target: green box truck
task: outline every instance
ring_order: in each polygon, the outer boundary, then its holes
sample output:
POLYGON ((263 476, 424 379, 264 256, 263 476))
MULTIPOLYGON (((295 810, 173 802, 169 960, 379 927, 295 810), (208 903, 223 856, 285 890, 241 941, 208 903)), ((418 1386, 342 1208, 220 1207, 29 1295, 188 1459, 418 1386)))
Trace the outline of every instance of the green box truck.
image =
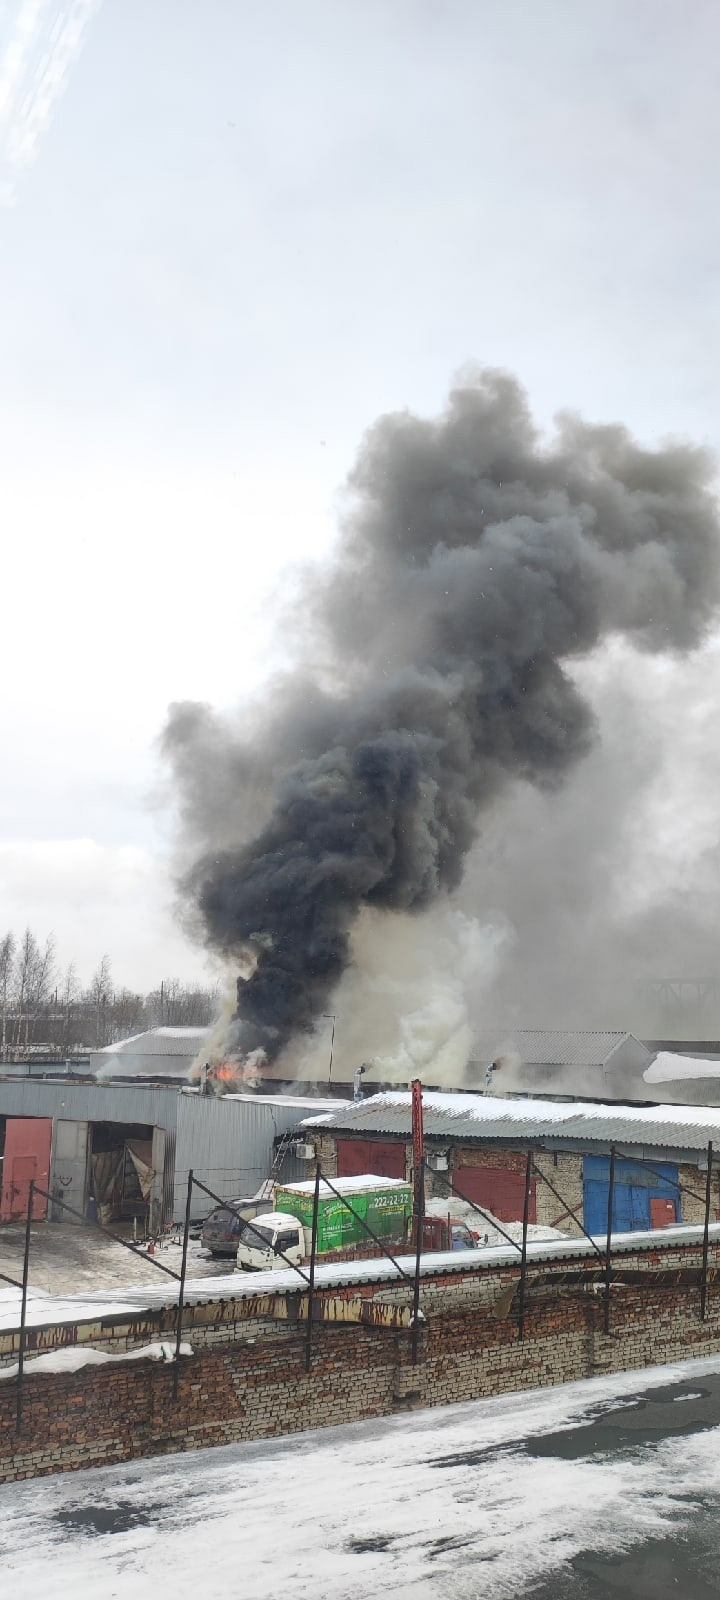
MULTIPOLYGON (((403 1180, 366 1175, 356 1178, 333 1179, 333 1189, 321 1179, 318 1213, 317 1254, 319 1261, 371 1257, 379 1253, 375 1239, 381 1240, 390 1251, 414 1249, 415 1233, 412 1214, 412 1187, 403 1180), (368 1234, 362 1222, 366 1221, 376 1238, 368 1234)), ((268 1271, 307 1263, 311 1252, 315 1182, 278 1186, 274 1196, 275 1210, 242 1224, 238 1246, 237 1265, 240 1270, 268 1271)), ((464 1224, 448 1214, 447 1218, 428 1214, 423 1221, 423 1252, 476 1248, 476 1238, 464 1224)))
MULTIPOLYGON (((364 1220, 382 1241, 401 1242, 405 1236, 406 1224, 412 1213, 412 1188, 405 1180, 366 1175, 361 1177, 332 1179, 335 1194, 321 1179, 318 1212, 317 1252, 321 1255, 372 1242, 360 1219, 364 1220)), ((278 1188, 275 1197, 275 1210, 293 1216, 302 1223, 306 1236, 307 1254, 311 1245, 315 1182, 307 1182, 278 1188)))

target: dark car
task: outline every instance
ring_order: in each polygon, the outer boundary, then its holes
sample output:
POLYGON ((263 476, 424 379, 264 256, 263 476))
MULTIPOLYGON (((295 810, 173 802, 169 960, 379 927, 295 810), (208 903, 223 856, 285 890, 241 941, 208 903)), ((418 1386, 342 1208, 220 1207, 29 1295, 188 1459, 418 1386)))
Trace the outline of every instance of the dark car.
POLYGON ((268 1199, 254 1199, 240 1198, 231 1201, 226 1205, 218 1205, 203 1224, 201 1238, 202 1245, 215 1257, 233 1257, 237 1255, 239 1236, 243 1221, 251 1220, 268 1209, 268 1199))

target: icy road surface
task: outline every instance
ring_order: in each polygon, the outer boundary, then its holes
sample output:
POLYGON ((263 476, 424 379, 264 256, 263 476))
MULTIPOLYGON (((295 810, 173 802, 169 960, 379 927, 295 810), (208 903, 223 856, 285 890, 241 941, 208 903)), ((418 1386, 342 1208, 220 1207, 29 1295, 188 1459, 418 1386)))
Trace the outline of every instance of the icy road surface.
POLYGON ((376 1600, 389 1593, 396 1600, 497 1600, 522 1595, 532 1600, 707 1599, 720 1593, 720 1356, 542 1391, 254 1444, 149 1461, 5 1487, 0 1497, 0 1587, 16 1600, 133 1600, 145 1593, 177 1600, 227 1600, 230 1595, 253 1600, 318 1600, 376 1600))

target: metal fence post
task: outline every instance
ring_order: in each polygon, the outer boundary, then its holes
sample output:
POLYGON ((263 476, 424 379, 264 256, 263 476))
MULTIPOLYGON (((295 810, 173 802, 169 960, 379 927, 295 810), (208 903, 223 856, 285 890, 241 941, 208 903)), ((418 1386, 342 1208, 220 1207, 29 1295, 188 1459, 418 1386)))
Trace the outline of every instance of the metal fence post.
POLYGON ((305 1362, 305 1371, 310 1372, 312 1345, 312 1323, 316 1257, 319 1209, 320 1179, 320 1161, 316 1165, 312 1223, 311 1250, 309 1269, 309 1280, 306 1337, 305 1362))
POLYGON ((522 1341, 524 1334, 525 1302, 527 1262, 527 1242, 530 1201, 532 1189, 533 1163, 533 1155, 531 1150, 527 1152, 523 1220, 522 1247, 519 1301, 518 1339, 522 1341))
POLYGON ((35 1187, 34 1182, 31 1178, 29 1185, 24 1248, 20 1329, 18 1360, 16 1411, 16 1434, 20 1434, 22 1426, 25 1341, 26 1329, 26 1316, 30 1247, 31 1226, 35 1187))
POLYGON ((418 1353, 420 1304, 420 1268, 423 1240, 423 1225, 425 1212, 424 1195, 424 1179, 425 1161, 423 1156, 420 1161, 418 1174, 416 1175, 415 1206, 416 1238, 415 1271, 413 1301, 411 1351, 412 1364, 417 1365, 418 1353))
POLYGON ((608 1194, 607 1233, 605 1260, 605 1288, 604 1311, 604 1331, 607 1335, 610 1330, 610 1297, 612 1262, 611 1253, 613 1207, 614 1198, 615 1164, 616 1151, 614 1143, 610 1149, 609 1183, 608 1194))
POLYGON ((712 1165, 713 1149, 712 1142, 708 1142, 707 1151, 707 1168, 702 1266, 701 1297, 701 1308, 700 1313, 702 1321, 706 1319, 708 1278, 709 1228, 710 1218, 711 1198, 712 1165))
POLYGON ((193 1183, 193 1170, 189 1169, 188 1177, 180 1281, 178 1295, 178 1302, 175 1359, 173 1374, 173 1401, 177 1401, 178 1392, 179 1365, 182 1334, 182 1325, 187 1258, 193 1183))

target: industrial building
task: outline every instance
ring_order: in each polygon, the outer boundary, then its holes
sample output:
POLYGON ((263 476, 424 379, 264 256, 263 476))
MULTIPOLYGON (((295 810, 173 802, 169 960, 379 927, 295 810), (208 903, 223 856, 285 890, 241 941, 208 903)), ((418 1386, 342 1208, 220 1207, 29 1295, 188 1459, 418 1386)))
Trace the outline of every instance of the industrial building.
POLYGON ((508 1094, 538 1095, 546 1097, 596 1100, 657 1100, 658 1094, 645 1082, 644 1074, 651 1064, 654 1052, 631 1034, 620 1030, 581 1029, 577 1030, 497 1029, 477 1033, 473 1038, 466 1077, 466 1087, 475 1090, 489 1089, 502 1097, 508 1094))
MULTIPOLYGON (((646 1107, 500 1098, 469 1094, 428 1093, 423 1094, 427 1191, 435 1199, 459 1195, 504 1222, 523 1219, 527 1151, 533 1152, 529 1220, 573 1234, 604 1232, 607 1226, 610 1152, 615 1147, 613 1226, 619 1233, 704 1220, 708 1141, 720 1149, 720 1111, 713 1108, 664 1106, 646 1107)), ((410 1094, 402 1092, 379 1095, 303 1122, 303 1132, 326 1177, 371 1173, 395 1177, 409 1177, 412 1167, 412 1123, 410 1094)), ((711 1206, 713 1220, 720 1218, 720 1164, 712 1172, 711 1206)))
MULTIPOLYGON (((720 1104, 720 1052, 713 1057, 709 1047, 666 1046, 660 1054, 652 1045, 623 1030, 582 1030, 494 1029, 475 1034, 464 1075, 447 1087, 497 1094, 537 1095, 544 1098, 642 1103, 720 1104)), ((192 1081, 192 1071, 210 1034, 207 1028, 160 1026, 89 1054, 89 1072, 100 1079, 126 1083, 145 1082, 186 1084, 192 1081)), ((350 1084, 315 1082, 305 1086, 321 1093, 349 1096, 350 1084)), ((278 1078, 273 1070, 267 1081, 267 1091, 293 1093, 292 1084, 278 1078)), ((373 1081, 372 1066, 367 1084, 373 1081)), ((36 1073, 47 1069, 38 1064, 36 1073)))
POLYGON ((90 1053, 89 1062, 91 1072, 102 1080, 111 1078, 117 1081, 156 1080, 188 1083, 194 1062, 210 1032, 206 1027, 189 1027, 159 1026, 90 1053))
MULTIPOLYGON (((217 1097, 174 1085, 124 1084, 86 1079, 0 1078, 0 1222, 17 1219, 26 1215, 30 1179, 51 1198, 35 1194, 34 1216, 72 1222, 96 1210, 102 1221, 119 1221, 137 1216, 154 1230, 184 1215, 188 1171, 223 1199, 255 1194, 274 1166, 280 1141, 284 1141, 279 1175, 287 1182, 306 1176, 306 1166, 296 1160, 286 1136, 308 1111, 308 1098, 246 1094, 217 1097)), ((192 1214, 201 1216, 212 1204, 196 1189, 192 1214)), ((313 1101, 319 1109, 337 1106, 338 1101, 313 1101)))

